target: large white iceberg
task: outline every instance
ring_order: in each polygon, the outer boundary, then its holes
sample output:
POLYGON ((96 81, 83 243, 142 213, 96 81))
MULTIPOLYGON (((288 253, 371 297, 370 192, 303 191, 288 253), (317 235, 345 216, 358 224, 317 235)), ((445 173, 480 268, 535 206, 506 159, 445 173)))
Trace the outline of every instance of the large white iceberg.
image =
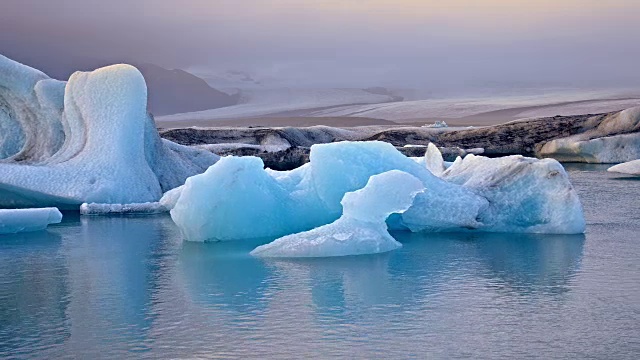
POLYGON ((608 169, 609 172, 613 172, 627 174, 636 176, 640 176, 640 159, 635 160, 619 164, 613 166, 608 169))
POLYGON ((640 107, 634 107, 607 116, 603 119, 599 116, 592 117, 586 126, 593 126, 583 133, 569 137, 552 140, 544 144, 538 152, 540 156, 553 158, 560 161, 571 162, 604 163, 618 163, 640 158, 640 107))
POLYGON ((410 174, 396 170, 372 176, 364 188, 345 194, 341 202, 343 209, 343 215, 333 223, 319 227, 309 231, 282 237, 268 244, 258 247, 250 253, 255 256, 268 257, 322 257, 355 255, 381 253, 393 250, 403 246, 387 232, 386 218, 393 213, 400 213, 408 209, 412 205, 414 196, 425 189, 422 182, 410 174))
POLYGON ((10 234, 14 233, 36 231, 45 229, 50 224, 60 223, 62 219, 62 215, 57 208, 36 208, 32 209, 0 209, 0 234, 10 234))
POLYGON ((43 73, 0 56, 0 131, 0 173, 0 207, 54 206, 76 209, 84 202, 123 204, 159 201, 162 193, 184 183, 187 177, 200 173, 217 160, 217 156, 208 152, 175 144, 160 138, 152 118, 146 113, 147 91, 144 79, 137 69, 128 65, 115 65, 88 72, 75 72, 67 83, 50 79, 43 73))
MULTIPOLYGON (((585 224, 580 202, 562 166, 556 160, 541 160, 519 157, 496 159, 474 156, 458 160, 438 177, 434 175, 424 166, 398 152, 391 144, 380 142, 342 142, 311 146, 310 163, 291 171, 264 170, 262 161, 258 158, 246 157, 242 158, 228 157, 222 159, 203 174, 189 178, 184 186, 168 193, 163 201, 170 210, 172 217, 188 240, 196 241, 278 237, 311 229, 337 220, 343 212, 341 201, 345 194, 363 188, 372 176, 394 170, 406 172, 421 181, 426 190, 416 195, 411 207, 400 215, 391 216, 387 223, 395 229, 407 229, 413 231, 457 231, 464 230, 545 233, 583 233, 585 224)), ((430 166, 437 166, 437 154, 431 153, 430 166)))

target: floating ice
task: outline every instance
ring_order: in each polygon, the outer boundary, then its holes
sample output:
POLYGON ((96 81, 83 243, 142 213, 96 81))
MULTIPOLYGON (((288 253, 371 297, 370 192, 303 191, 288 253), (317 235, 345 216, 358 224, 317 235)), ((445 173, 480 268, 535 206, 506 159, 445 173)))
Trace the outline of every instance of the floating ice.
POLYGON ((613 166, 608 169, 609 172, 614 172, 632 175, 636 176, 640 176, 640 159, 636 160, 635 160, 623 163, 613 166))
POLYGON ((455 231, 466 230, 547 233, 580 233, 584 231, 584 221, 579 200, 562 166, 554 160, 541 160, 518 157, 495 159, 469 155, 464 160, 460 158, 437 178, 426 167, 403 155, 387 142, 342 142, 337 143, 315 145, 311 148, 310 163, 291 171, 264 170, 262 161, 258 158, 246 157, 242 158, 228 157, 222 159, 203 174, 189 178, 185 186, 165 195, 167 205, 176 202, 170 214, 187 239, 195 241, 240 239, 282 236, 308 230, 334 221, 341 216, 343 209, 341 201, 345 194, 363 188, 372 176, 393 170, 399 170, 412 175, 421 181, 426 190, 416 196, 411 207, 400 215, 390 218, 389 223, 396 229, 409 229, 413 231, 455 231))
POLYGON ((478 215, 478 220, 482 225, 477 228, 484 231, 503 232, 549 233, 567 234, 582 233, 585 229, 585 222, 580 201, 570 182, 567 174, 561 164, 552 159, 537 159, 518 156, 510 156, 499 158, 490 158, 469 154, 464 159, 460 158, 441 175, 444 180, 470 188, 489 201, 489 206, 478 215))
POLYGON ((446 128, 448 127, 447 123, 443 120, 444 121, 436 121, 432 124, 427 125, 423 125, 423 127, 432 128, 446 128))
POLYGON ((402 215, 403 222, 427 229, 443 231, 443 230, 478 227, 476 216, 482 208, 488 205, 485 199, 471 191, 457 185, 448 183, 435 176, 424 167, 400 153, 391 144, 382 142, 342 142, 336 143, 315 145, 311 148, 309 180, 315 188, 315 192, 335 219, 343 212, 340 202, 345 193, 357 190, 365 186, 371 176, 392 170, 399 170, 409 173, 422 181, 427 191, 416 196, 413 206, 402 215))
POLYGON ((120 214, 156 214, 168 212, 168 209, 159 202, 150 202, 148 203, 116 204, 109 204, 85 203, 80 206, 80 213, 83 215, 97 215, 120 214))
POLYGON ((403 212, 410 207, 416 194, 424 190, 424 186, 420 180, 410 174, 396 170, 372 176, 364 188, 345 194, 342 200, 343 212, 342 216, 333 223, 319 227, 309 231, 282 237, 270 243, 259 247, 250 253, 255 256, 268 257, 322 257, 356 255, 380 253, 390 251, 403 246, 387 232, 387 225, 385 221, 390 214, 403 212))
POLYGON ((83 202, 110 203, 136 203, 157 201, 163 192, 180 185, 189 177, 203 171, 217 160, 217 156, 206 151, 189 148, 159 138, 152 118, 146 112, 146 85, 139 71, 130 65, 114 65, 86 73, 77 71, 66 83, 50 79, 43 73, 0 56, 0 158, 4 158, 0 164, 0 207, 21 207, 53 205, 63 208, 77 209, 83 202))
POLYGON ((300 199, 285 187, 287 178, 279 181, 264 170, 262 159, 254 157, 224 157, 202 174, 189 178, 181 189, 168 194, 171 198, 166 203, 176 202, 171 211, 171 216, 187 239, 193 241, 243 239, 265 237, 275 237, 310 229, 324 223, 317 217, 324 218, 322 209, 313 209, 321 203, 303 195, 300 199))
POLYGON ((43 230, 50 224, 60 223, 62 219, 62 215, 57 208, 37 208, 33 209, 0 209, 0 234, 5 234, 43 230))
POLYGON ((0 54, 0 158, 9 158, 16 161, 32 159, 35 163, 53 154, 64 140, 60 113, 63 105, 64 82, 51 79, 41 72, 13 61, 0 54))
POLYGON ((581 134, 550 141, 543 145, 539 152, 540 156, 553 158, 560 161, 596 163, 616 163, 634 160, 640 157, 640 111, 640 107, 635 107, 609 115, 593 128, 581 134))
POLYGON ((186 238, 193 241, 242 239, 281 236, 311 229, 331 222, 339 218, 342 213, 341 201, 345 193, 360 189, 365 186, 371 176, 392 170, 405 171, 420 179, 431 190, 428 195, 420 194, 416 200, 421 209, 408 218, 413 222, 419 222, 425 228, 447 229, 474 226, 476 214, 487 203, 484 199, 457 185, 447 183, 434 176, 425 168, 398 152, 391 144, 380 142, 341 142, 341 143, 313 145, 311 149, 310 163, 291 171, 264 170, 262 161, 258 158, 248 157, 241 158, 225 157, 204 173, 188 179, 184 187, 166 194, 162 202, 171 207, 171 202, 176 201, 171 213, 174 220, 182 230, 186 238), (460 202, 450 202, 450 197, 457 198, 460 202))

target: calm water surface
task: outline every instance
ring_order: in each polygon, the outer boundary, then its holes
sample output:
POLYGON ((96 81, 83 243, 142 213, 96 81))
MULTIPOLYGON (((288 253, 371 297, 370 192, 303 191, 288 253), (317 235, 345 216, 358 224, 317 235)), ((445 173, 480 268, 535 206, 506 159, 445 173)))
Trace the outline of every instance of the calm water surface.
POLYGON ((186 358, 199 357, 282 358, 333 357, 384 358, 563 358, 636 359, 640 357, 640 181, 603 172, 606 166, 567 165, 583 203, 588 224, 587 234, 575 236, 538 236, 515 234, 393 234, 405 245, 402 249, 382 255, 327 259, 263 261, 247 255, 259 242, 197 244, 184 242, 169 216, 92 218, 67 214, 64 223, 41 233, 0 237, 0 357, 75 358, 186 358))

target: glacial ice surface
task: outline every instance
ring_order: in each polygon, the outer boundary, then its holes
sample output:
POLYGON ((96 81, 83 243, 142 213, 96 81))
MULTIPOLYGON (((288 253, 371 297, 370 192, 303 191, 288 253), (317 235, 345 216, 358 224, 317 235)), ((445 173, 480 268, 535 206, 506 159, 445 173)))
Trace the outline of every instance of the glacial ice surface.
POLYGON ((62 219, 62 215, 57 208, 36 208, 32 209, 0 209, 0 234, 9 234, 23 232, 27 232, 43 230, 50 224, 60 223, 62 219))
POLYGON ((627 174, 636 176, 640 176, 640 159, 635 160, 619 164, 613 166, 608 169, 609 172, 613 172, 627 174))
POLYGON ((416 194, 424 190, 424 186, 420 180, 410 174, 396 170, 392 170, 371 177, 364 188, 345 194, 342 200, 343 212, 342 216, 334 222, 306 232, 285 236, 265 245, 258 247, 250 253, 255 256, 266 257, 325 257, 370 254, 385 252, 393 250, 402 246, 387 231, 386 219, 390 214, 403 212, 410 207, 416 194))

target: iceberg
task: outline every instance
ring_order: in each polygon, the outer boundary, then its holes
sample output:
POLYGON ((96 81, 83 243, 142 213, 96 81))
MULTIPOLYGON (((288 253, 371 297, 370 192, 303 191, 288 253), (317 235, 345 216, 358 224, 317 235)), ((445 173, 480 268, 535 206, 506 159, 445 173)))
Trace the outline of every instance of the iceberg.
POLYGON ((631 175, 636 176, 640 176, 640 159, 631 161, 615 165, 607 169, 607 171, 631 175))
POLYGON ((148 203, 118 204, 109 204, 83 203, 80 207, 80 215, 99 215, 122 214, 159 214, 168 212, 168 209, 159 202, 150 202, 148 203))
POLYGON ((342 211, 341 200, 345 193, 355 191, 365 186, 371 176, 393 170, 398 170, 409 173, 422 181, 427 191, 416 196, 413 206, 402 215, 402 224, 398 224, 399 229, 409 224, 416 229, 440 231, 465 228, 475 228, 479 225, 476 219, 479 212, 488 205, 486 200, 472 191, 461 186, 449 183, 435 176, 425 167, 405 156, 389 143, 374 141, 370 142, 345 142, 313 145, 311 149, 309 174, 306 178, 333 217, 337 219, 342 211))
POLYGON ((30 159, 34 162, 38 162, 54 154, 64 141, 63 128, 61 121, 61 112, 65 87, 64 82, 51 79, 42 72, 20 64, 0 55, 0 158, 6 158, 19 162, 30 159))
POLYGON ((221 159, 204 173, 189 178, 183 187, 167 194, 162 202, 167 203, 175 202, 170 212, 172 218, 181 230, 186 239, 191 241, 230 240, 281 236, 294 232, 304 231, 334 220, 324 215, 326 211, 319 200, 313 197, 303 188, 299 194, 286 182, 302 180, 296 174, 295 170, 289 173, 289 177, 277 179, 265 171, 262 160, 256 157, 229 157, 221 159))
MULTIPOLYGON (((640 107, 634 107, 607 116, 600 121, 601 117, 596 116, 589 120, 593 123, 598 123, 598 125, 580 134, 547 142, 538 150, 538 155, 542 157, 550 157, 559 161, 572 162, 603 163, 619 163, 640 158, 640 111, 640 107)), ((592 126, 589 122, 586 126, 592 126)))
POLYGON ((422 182, 410 174, 396 170, 372 176, 364 188, 345 194, 341 202, 343 209, 343 215, 334 222, 306 232, 285 236, 265 245, 260 246, 251 252, 252 255, 262 257, 326 257, 382 253, 396 249, 403 246, 388 233, 386 221, 387 217, 393 213, 400 213, 406 210, 412 205, 414 197, 424 189, 422 182))
MULTIPOLYGON (((438 176, 429 171, 425 165, 403 155, 389 143, 375 142, 344 142, 312 145, 310 156, 310 162, 299 168, 289 171, 265 170, 261 159, 253 157, 224 157, 203 174, 190 177, 184 186, 167 193, 161 201, 168 208, 172 208, 171 215, 186 239, 192 241, 233 240, 284 236, 309 230, 335 221, 343 215, 343 198, 345 194, 364 188, 372 176, 395 170, 410 174, 421 182, 426 190, 416 195, 411 206, 401 214, 391 216, 387 222, 393 229, 415 231, 469 231, 572 234, 584 232, 584 221, 581 204, 562 166, 555 160, 540 160, 518 156, 495 159, 471 155, 458 159, 438 176)), ((430 168, 447 168, 433 146, 427 155, 430 168)))
POLYGON ((478 221, 482 224, 478 229, 483 231, 500 232, 572 234, 584 233, 586 225, 581 204, 565 170, 558 161, 551 159, 541 159, 529 158, 518 155, 496 158, 491 158, 469 154, 464 158, 460 158, 444 171, 441 176, 444 180, 472 190, 487 200, 490 205, 478 215, 478 221))
POLYGON ((36 208, 32 209, 0 209, 0 234, 10 234, 22 232, 27 232, 43 230, 50 224, 60 223, 62 219, 62 215, 57 208, 36 208))
POLYGON ((83 203, 101 203, 120 204, 154 202, 159 200, 163 192, 183 184, 187 177, 200 173, 217 161, 219 157, 206 151, 182 146, 160 138, 152 118, 146 111, 147 88, 141 73, 134 67, 122 64, 110 66, 90 72, 75 72, 67 83, 50 79, 41 72, 0 56, 0 137, 0 207, 56 206, 65 209, 77 209, 83 203))
POLYGON ((312 145, 309 164, 290 171, 265 170, 261 159, 253 157, 224 157, 202 174, 189 178, 182 189, 169 192, 162 201, 167 203, 176 202, 171 211, 172 218, 181 229, 186 239, 193 241, 228 240, 282 236, 312 229, 336 220, 343 214, 341 201, 345 193, 363 188, 372 176, 392 170, 402 170, 420 179, 430 191, 428 195, 420 194, 415 198, 422 210, 410 217, 411 221, 440 230, 474 226, 477 212, 487 204, 486 200, 457 185, 448 183, 434 176, 424 167, 397 151, 391 144, 382 142, 342 142, 312 145), (449 201, 452 197, 459 201, 449 201))

